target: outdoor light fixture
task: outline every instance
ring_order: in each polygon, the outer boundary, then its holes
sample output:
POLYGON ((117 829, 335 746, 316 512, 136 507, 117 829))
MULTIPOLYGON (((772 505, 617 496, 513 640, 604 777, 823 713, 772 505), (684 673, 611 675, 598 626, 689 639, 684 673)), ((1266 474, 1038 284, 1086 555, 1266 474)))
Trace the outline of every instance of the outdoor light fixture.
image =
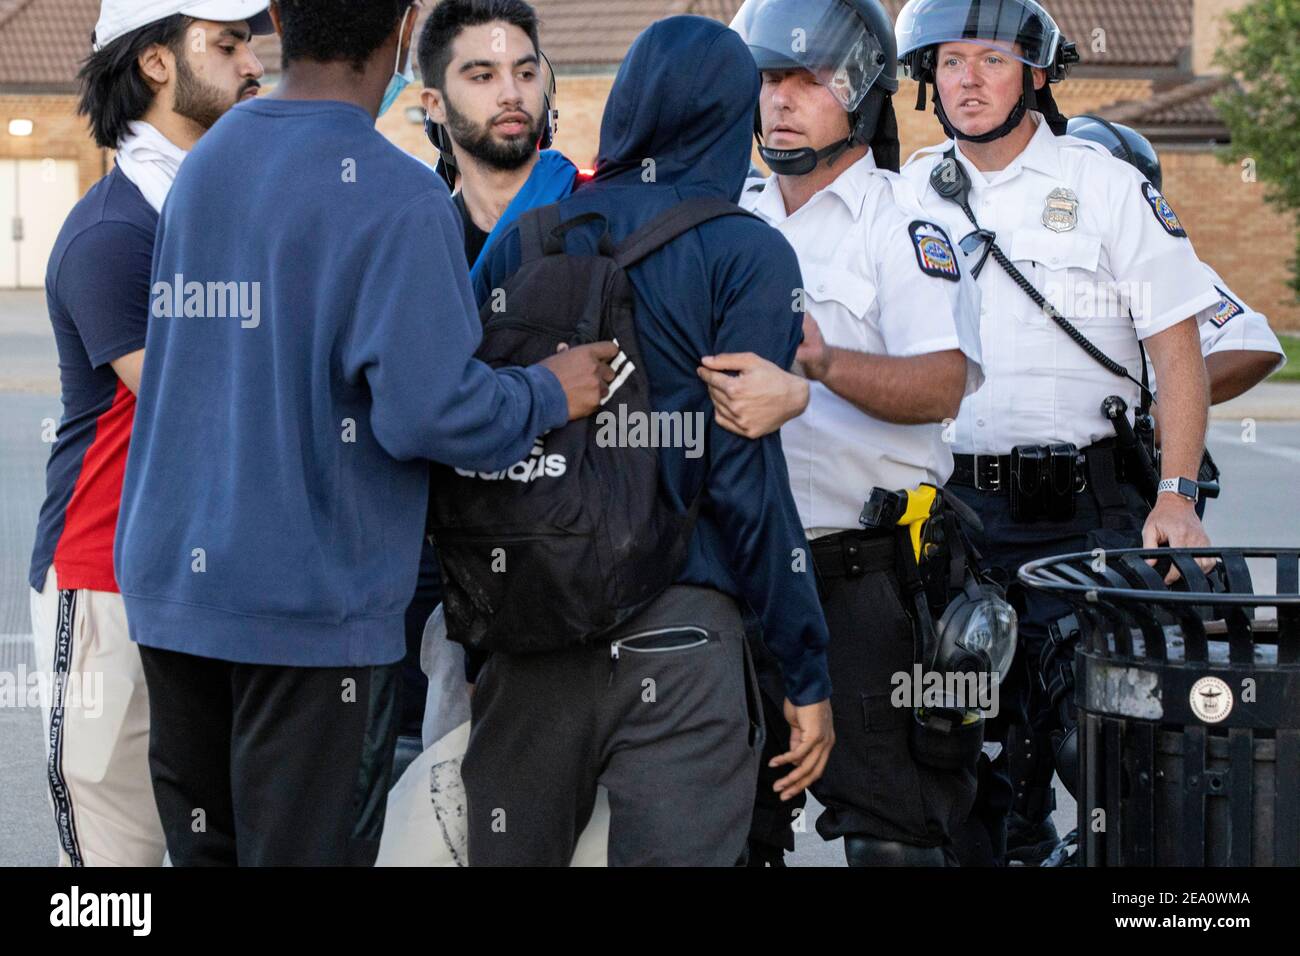
POLYGON ((18 137, 26 137, 32 134, 34 126, 33 121, 29 119, 17 118, 9 120, 8 131, 10 135, 18 137))
POLYGON ((425 113, 423 107, 410 106, 405 109, 405 115, 409 122, 419 125, 423 124, 425 113))

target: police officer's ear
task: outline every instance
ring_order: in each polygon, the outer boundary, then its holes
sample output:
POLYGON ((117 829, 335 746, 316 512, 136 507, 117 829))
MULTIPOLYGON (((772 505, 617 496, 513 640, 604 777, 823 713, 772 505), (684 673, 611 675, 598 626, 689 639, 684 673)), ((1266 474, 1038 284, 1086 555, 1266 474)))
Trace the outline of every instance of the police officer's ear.
POLYGON ((448 120, 444 99, 441 91, 432 87, 425 87, 420 94, 422 105, 428 117, 435 123, 445 125, 448 120))
POLYGON ((1041 90, 1047 85, 1047 74, 1045 70, 1040 68, 1031 68, 1035 90, 1041 90))

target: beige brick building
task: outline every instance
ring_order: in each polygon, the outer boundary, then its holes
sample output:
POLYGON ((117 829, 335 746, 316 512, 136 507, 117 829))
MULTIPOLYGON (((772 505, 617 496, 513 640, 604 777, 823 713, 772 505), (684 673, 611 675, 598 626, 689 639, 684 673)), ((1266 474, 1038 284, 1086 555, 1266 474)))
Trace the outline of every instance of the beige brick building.
MULTIPOLYGON (((1095 112, 1138 128, 1160 148, 1165 172, 1165 192, 1183 220, 1200 253, 1244 299, 1268 314, 1276 328, 1300 331, 1300 304, 1287 286, 1298 223, 1263 202, 1265 186, 1218 159, 1215 150, 1229 138, 1212 105, 1212 97, 1232 79, 1220 76, 1212 60, 1221 42, 1223 12, 1241 6, 1246 0, 1045 0, 1067 36, 1078 43, 1083 61, 1055 92, 1063 113, 1095 112)), ((107 170, 111 157, 93 146, 75 112, 74 78, 77 60, 87 52, 98 0, 0 0, 0 194, 5 189, 4 164, 13 160, 60 160, 60 176, 75 170, 77 196, 107 170), (31 133, 18 137, 9 130, 13 119, 30 120, 31 133)), ((557 70, 560 122, 556 145, 582 167, 594 164, 604 103, 622 57, 635 36, 657 18, 691 12, 729 21, 741 0, 533 0, 542 18, 542 42, 557 70)), ((423 135, 417 89, 409 89, 379 124, 379 130, 401 147, 431 162, 436 154, 423 135)), ((904 80, 896 100, 904 156, 943 135, 931 112, 914 112, 916 85, 904 80)), ((272 84, 280 62, 275 38, 261 38, 256 44, 272 84)), ((903 0, 884 0, 893 15, 903 0)), ((39 215, 63 218, 54 206, 39 215)))

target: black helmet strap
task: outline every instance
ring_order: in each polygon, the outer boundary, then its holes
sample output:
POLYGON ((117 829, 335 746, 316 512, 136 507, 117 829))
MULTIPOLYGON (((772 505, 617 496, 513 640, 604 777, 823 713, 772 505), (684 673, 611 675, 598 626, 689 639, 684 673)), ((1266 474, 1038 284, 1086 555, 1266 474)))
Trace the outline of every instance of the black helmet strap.
POLYGON ((818 150, 808 147, 789 150, 773 149, 760 144, 759 151, 764 161, 772 171, 780 175, 794 176, 805 175, 813 171, 821 161, 831 166, 853 143, 852 138, 847 138, 818 150))

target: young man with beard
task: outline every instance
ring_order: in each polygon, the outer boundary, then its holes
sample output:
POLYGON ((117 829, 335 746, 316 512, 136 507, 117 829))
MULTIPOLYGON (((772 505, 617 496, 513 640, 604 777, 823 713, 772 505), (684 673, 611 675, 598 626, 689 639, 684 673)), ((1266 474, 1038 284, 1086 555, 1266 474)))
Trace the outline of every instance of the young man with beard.
POLYGON ((151 707, 150 767, 169 850, 176 864, 371 865, 378 849, 396 729, 396 663, 404 656, 403 617, 414 588, 429 487, 428 459, 471 469, 497 469, 519 460, 542 432, 592 412, 608 389, 612 343, 573 347, 529 368, 492 369, 472 357, 481 337, 452 206, 436 174, 380 136, 373 124, 411 79, 411 43, 420 3, 407 0, 278 0, 269 8, 281 39, 284 74, 273 95, 239 106, 198 146, 182 170, 159 225, 154 266, 148 363, 141 384, 133 449, 126 473, 116 556, 133 639, 140 644, 151 707), (204 286, 238 290, 240 314, 203 305, 204 286))
POLYGON ((547 149, 553 130, 548 85, 553 82, 540 53, 536 12, 523 0, 443 0, 433 11, 424 27, 419 47, 420 68, 426 87, 421 97, 437 139, 450 140, 451 156, 444 149, 442 161, 460 175, 459 188, 453 197, 464 223, 466 253, 472 269, 483 251, 522 211, 559 200, 571 193, 578 176, 577 166, 557 151, 547 149))
MULTIPOLYGON (((547 86, 551 81, 542 68, 536 12, 525 0, 442 0, 428 16, 419 39, 417 56, 425 88, 422 93, 431 141, 440 149, 439 169, 455 192, 452 198, 463 224, 465 254, 471 273, 491 234, 528 209, 567 197, 577 181, 578 168, 558 151, 542 148, 549 144, 553 130, 547 86)), ((398 759, 417 755, 422 724, 431 719, 425 712, 427 680, 420 668, 420 650, 427 621, 442 598, 441 575, 435 546, 426 538, 422 551, 416 591, 406 615, 407 656, 403 665, 403 710, 398 759)), ((440 711, 430 726, 458 725, 465 705, 442 699, 428 701, 440 711)), ((468 655, 464 672, 471 683, 482 661, 479 655, 468 655)), ((451 667, 462 654, 454 644, 451 667)))
POLYGON ((262 67, 248 45, 252 34, 271 32, 266 0, 217 0, 145 4, 134 0, 105 0, 94 34, 93 51, 81 67, 79 113, 87 116, 97 145, 117 150, 114 168, 76 204, 61 229, 47 267, 46 296, 60 359, 63 413, 47 468, 47 493, 40 515, 29 577, 38 666, 58 681, 51 699, 43 702, 49 783, 63 865, 159 865, 165 848, 147 767, 148 697, 138 651, 129 638, 123 603, 114 573, 112 553, 128 445, 143 364, 150 270, 158 213, 186 153, 229 107, 257 94, 262 67), (102 674, 102 690, 89 682, 102 674))

